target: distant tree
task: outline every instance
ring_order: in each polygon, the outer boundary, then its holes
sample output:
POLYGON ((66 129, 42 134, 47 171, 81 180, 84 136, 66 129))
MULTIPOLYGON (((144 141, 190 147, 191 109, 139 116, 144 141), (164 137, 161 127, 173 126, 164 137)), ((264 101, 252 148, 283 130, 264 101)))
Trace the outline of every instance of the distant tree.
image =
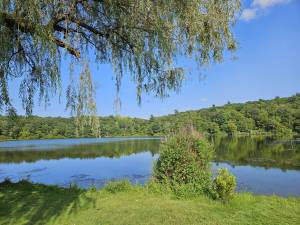
MULTIPOLYGON (((165 116, 157 117, 151 116, 149 120, 116 116, 100 117, 101 129, 102 136, 159 135, 166 135, 177 130, 186 125, 192 125, 197 131, 211 135, 216 135, 222 132, 226 133, 230 135, 234 135, 238 132, 246 134, 264 134, 264 133, 280 135, 285 135, 300 134, 300 96, 293 96, 288 98, 283 98, 266 101, 262 107, 261 102, 255 102, 239 104, 234 104, 229 107, 228 106, 189 111, 165 116)), ((0 140, 15 139, 51 138, 76 137, 77 133, 73 122, 74 118, 43 118, 34 116, 26 117, 21 116, 14 119, 10 119, 5 116, 0 116, 0 140)), ((80 134, 83 137, 90 137, 94 136, 90 126, 86 126, 80 134)))
POLYGON ((155 123, 151 126, 150 130, 150 134, 153 135, 157 134, 161 131, 161 127, 159 123, 155 123))
POLYGON ((222 129, 227 133, 231 135, 234 135, 237 131, 237 127, 233 121, 230 121, 222 125, 222 129))
MULTIPOLYGON (((298 115, 297 113, 296 118, 293 124, 293 128, 295 132, 300 133, 300 112, 298 112, 298 115)), ((299 96, 300 98, 300 95, 299 96)))
POLYGON ((217 124, 214 122, 207 122, 207 126, 209 127, 206 128, 206 132, 207 130, 208 134, 213 135, 215 135, 219 133, 220 131, 218 124, 217 124))
POLYGON ((152 115, 150 115, 150 119, 149 120, 150 122, 154 121, 154 116, 152 115))

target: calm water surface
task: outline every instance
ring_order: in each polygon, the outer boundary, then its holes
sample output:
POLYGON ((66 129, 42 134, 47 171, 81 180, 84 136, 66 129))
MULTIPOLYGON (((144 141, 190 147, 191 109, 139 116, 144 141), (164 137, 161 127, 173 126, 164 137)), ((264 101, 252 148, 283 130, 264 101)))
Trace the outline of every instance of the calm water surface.
MULTIPOLYGON (((29 141, 18 141, 0 142, 0 182, 8 177, 12 180, 28 179, 36 183, 55 184, 62 186, 69 186, 72 182, 82 187, 88 187, 92 185, 99 187, 112 180, 127 179, 134 183, 139 183, 143 184, 151 177, 153 162, 158 158, 159 138, 92 138, 90 139, 33 140, 29 141)), ((300 196, 300 140, 278 140, 270 138, 215 138, 210 141, 214 143, 216 151, 213 167, 214 171, 222 167, 226 167, 237 177, 238 191, 248 191, 258 194, 275 194, 285 196, 300 196)))

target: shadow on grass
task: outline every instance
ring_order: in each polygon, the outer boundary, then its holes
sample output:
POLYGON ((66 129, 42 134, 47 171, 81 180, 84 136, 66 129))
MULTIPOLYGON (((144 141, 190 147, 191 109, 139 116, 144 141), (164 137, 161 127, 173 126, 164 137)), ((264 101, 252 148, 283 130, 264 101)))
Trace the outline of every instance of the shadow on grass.
POLYGON ((22 224, 26 225, 33 224, 45 224, 55 220, 62 212, 70 214, 74 213, 82 207, 89 207, 95 204, 93 200, 84 195, 85 191, 77 188, 71 188, 67 189, 54 186, 49 186, 38 184, 33 184, 27 181, 21 181, 17 183, 12 183, 9 181, 0 182, 0 224, 22 224))

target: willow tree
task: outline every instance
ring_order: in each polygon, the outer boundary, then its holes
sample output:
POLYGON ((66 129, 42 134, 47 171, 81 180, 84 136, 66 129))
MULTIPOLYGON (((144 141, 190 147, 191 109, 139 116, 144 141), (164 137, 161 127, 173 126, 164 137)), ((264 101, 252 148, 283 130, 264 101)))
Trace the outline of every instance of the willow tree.
POLYGON ((136 85, 137 100, 140 104, 142 92, 153 93, 159 97, 165 97, 169 91, 179 91, 184 77, 184 69, 176 66, 173 62, 178 55, 187 56, 196 61, 199 66, 213 62, 221 62, 225 50, 232 51, 237 47, 232 31, 240 5, 239 0, 94 0, 0 0, 0 87, 1 91, 0 100, 0 109, 9 109, 13 107, 11 103, 8 88, 8 81, 17 78, 22 79, 19 91, 26 113, 31 115, 34 102, 34 96, 39 95, 40 99, 48 103, 50 94, 59 94, 61 76, 60 67, 61 57, 65 54, 70 55, 71 68, 70 85, 67 90, 67 106, 78 116, 94 114, 96 109, 94 98, 94 88, 89 70, 89 56, 93 52, 97 63, 110 63, 113 67, 115 76, 116 92, 119 91, 123 74, 128 71, 136 85), (72 74, 74 64, 80 65, 81 70, 78 82, 72 74))

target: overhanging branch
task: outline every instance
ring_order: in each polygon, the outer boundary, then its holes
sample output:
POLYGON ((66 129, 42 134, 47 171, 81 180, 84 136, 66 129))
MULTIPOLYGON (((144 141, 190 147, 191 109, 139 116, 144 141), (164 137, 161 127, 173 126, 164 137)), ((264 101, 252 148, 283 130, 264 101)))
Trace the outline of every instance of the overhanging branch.
POLYGON ((57 38, 54 37, 53 40, 58 46, 63 48, 67 49, 69 53, 73 55, 77 58, 80 58, 80 52, 78 51, 77 50, 66 43, 57 38))
MULTIPOLYGON (((5 26, 13 31, 19 30, 25 33, 28 33, 32 35, 35 34, 36 30, 35 25, 30 21, 5 12, 0 12, 0 17, 2 21, 3 21, 5 26)), ((52 41, 59 47, 67 49, 68 52, 73 55, 77 58, 80 58, 80 52, 78 51, 74 48, 66 43, 55 37, 52 37, 52 41)), ((53 27, 53 31, 55 30, 61 32, 65 32, 65 29, 61 27, 57 26, 58 27, 53 27)), ((45 27, 44 25, 45 29, 47 29, 46 25, 45 27)))

